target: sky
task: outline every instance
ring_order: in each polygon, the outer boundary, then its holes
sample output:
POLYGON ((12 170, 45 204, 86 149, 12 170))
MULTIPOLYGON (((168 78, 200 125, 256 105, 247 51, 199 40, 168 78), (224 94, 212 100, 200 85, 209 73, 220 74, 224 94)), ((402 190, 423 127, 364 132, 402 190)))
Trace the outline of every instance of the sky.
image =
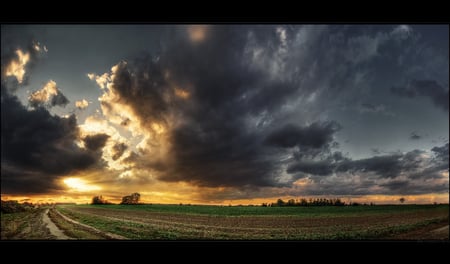
POLYGON ((341 198, 347 201, 399 203, 399 197, 406 197, 406 203, 449 202, 449 25, 284 25, 198 25, 1 25, 1 199, 40 202, 89 202, 94 195, 100 195, 113 202, 119 202, 122 196, 138 191, 145 203, 254 204, 292 198, 311 197, 341 198))

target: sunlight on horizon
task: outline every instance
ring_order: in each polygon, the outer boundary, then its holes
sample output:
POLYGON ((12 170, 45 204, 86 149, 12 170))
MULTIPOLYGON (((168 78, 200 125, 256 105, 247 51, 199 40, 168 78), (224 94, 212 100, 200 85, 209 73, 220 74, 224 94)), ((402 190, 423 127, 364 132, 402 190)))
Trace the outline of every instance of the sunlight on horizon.
POLYGON ((101 187, 94 185, 87 184, 83 179, 71 177, 64 180, 63 181, 69 188, 74 190, 77 191, 83 192, 90 191, 99 190, 102 188, 101 187))

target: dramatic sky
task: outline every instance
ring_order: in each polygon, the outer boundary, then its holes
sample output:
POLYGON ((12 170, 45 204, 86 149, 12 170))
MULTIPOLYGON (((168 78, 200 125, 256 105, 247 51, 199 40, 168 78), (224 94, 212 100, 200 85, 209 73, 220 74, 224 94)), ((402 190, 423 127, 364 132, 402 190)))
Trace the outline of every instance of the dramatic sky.
POLYGON ((400 196, 412 203, 449 202, 449 29, 448 25, 1 25, 1 199, 87 202, 96 194, 115 202, 131 192, 140 192, 143 201, 167 203, 203 203, 226 204, 272 202, 279 198, 322 197, 381 203, 397 203, 400 196))

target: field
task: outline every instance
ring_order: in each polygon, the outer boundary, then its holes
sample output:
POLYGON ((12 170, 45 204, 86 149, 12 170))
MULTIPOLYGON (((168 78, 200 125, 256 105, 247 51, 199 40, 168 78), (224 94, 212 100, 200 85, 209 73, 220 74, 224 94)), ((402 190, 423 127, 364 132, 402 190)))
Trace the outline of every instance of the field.
MULTIPOLYGON (((310 207, 208 206, 192 205, 65 205, 49 209, 48 216, 52 222, 69 237, 75 239, 122 239, 145 240, 390 240, 448 240, 449 205, 404 205, 354 206, 330 207, 326 206, 310 207), (435 229, 442 229, 437 233, 435 229)), ((26 230, 31 231, 30 222, 39 223, 39 214, 43 214, 42 208, 36 211, 10 214, 2 214, 2 239, 40 239, 49 239, 53 237, 36 223, 35 231, 28 238, 26 230)))
POLYGON ((417 237, 408 237, 408 233, 448 225, 449 213, 449 205, 416 205, 394 206, 356 206, 334 207, 252 207, 156 205, 102 205, 96 206, 86 205, 61 206, 56 209, 70 218, 103 231, 117 234, 130 239, 167 240, 181 239, 196 240, 224 239, 239 240, 308 240, 387 239, 427 239, 427 232, 417 237))

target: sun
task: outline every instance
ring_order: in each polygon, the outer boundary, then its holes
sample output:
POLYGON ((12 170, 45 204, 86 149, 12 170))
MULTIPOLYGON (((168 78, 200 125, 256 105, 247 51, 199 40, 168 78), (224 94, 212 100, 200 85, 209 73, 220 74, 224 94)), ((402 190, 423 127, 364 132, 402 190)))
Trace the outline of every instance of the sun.
POLYGON ((79 178, 69 177, 71 178, 64 179, 63 182, 71 189, 75 190, 76 191, 83 192, 90 191, 99 190, 102 188, 100 187, 95 185, 91 185, 87 183, 83 180, 79 178))

